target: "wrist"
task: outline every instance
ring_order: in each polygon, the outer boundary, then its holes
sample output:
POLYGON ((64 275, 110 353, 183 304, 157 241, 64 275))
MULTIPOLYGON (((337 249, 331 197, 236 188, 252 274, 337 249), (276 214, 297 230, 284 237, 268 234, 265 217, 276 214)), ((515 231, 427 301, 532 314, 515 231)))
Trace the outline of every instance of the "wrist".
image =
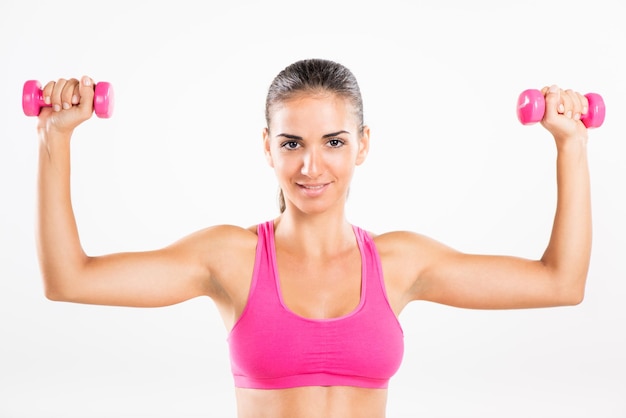
POLYGON ((65 159, 64 155, 69 155, 71 134, 66 132, 59 132, 55 130, 40 129, 38 130, 40 153, 46 156, 46 160, 55 160, 60 157, 65 159))
POLYGON ((50 145, 58 143, 69 143, 73 132, 73 130, 59 129, 53 126, 37 126, 37 132, 38 136, 41 142, 50 145))
POLYGON ((558 161, 565 162, 569 161, 576 164, 587 161, 587 141, 583 138, 577 138, 564 141, 556 140, 557 148, 557 157, 558 161))
POLYGON ((577 153, 582 151, 585 152, 587 147, 588 137, 585 131, 585 135, 577 134, 570 136, 563 136, 555 135, 554 137, 557 149, 557 151, 567 153, 572 152, 577 153))

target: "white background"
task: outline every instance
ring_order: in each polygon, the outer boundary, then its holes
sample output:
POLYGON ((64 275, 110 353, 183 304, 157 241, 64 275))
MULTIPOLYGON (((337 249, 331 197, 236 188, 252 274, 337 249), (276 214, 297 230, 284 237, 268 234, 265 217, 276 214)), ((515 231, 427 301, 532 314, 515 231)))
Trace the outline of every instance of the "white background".
POLYGON ((549 134, 538 125, 523 127, 515 117, 515 103, 521 90, 557 83, 563 87, 602 93, 608 109, 604 127, 590 132, 589 149, 593 191, 594 246, 585 302, 575 307, 514 311, 470 311, 423 303, 412 304, 400 315, 407 341, 403 367, 390 383, 389 417, 579 417, 626 418, 626 289, 624 200, 626 85, 624 4, 616 1, 365 1, 115 2, 6 0, 0 6, 0 251, 0 417, 235 417, 235 405, 224 328, 211 301, 201 298, 168 308, 140 309, 76 305, 47 301, 43 295, 34 242, 37 142, 34 119, 23 116, 20 99, 24 80, 88 76, 114 84, 117 108, 111 120, 92 119, 77 129, 73 143, 73 198, 83 244, 90 254, 157 248, 205 226, 226 223, 248 226, 276 216, 276 180, 263 157, 261 145, 265 93, 273 77, 288 64, 302 58, 320 57, 337 60, 352 69, 360 82, 365 102, 365 117, 372 130, 372 149, 368 161, 356 171, 349 203, 350 221, 378 233, 399 228, 421 232, 463 251, 538 258, 547 244, 555 205, 554 144, 549 134))

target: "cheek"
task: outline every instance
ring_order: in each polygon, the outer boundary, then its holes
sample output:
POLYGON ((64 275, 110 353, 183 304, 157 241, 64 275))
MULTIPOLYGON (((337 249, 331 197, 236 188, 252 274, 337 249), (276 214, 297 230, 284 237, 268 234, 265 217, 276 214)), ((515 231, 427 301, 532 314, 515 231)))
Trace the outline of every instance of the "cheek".
POLYGON ((285 176, 297 169, 298 164, 297 159, 286 156, 281 153, 274 151, 271 158, 271 165, 275 171, 278 176, 285 176))
POLYGON ((331 155, 325 159, 325 164, 328 169, 338 177, 342 177, 349 178, 351 177, 356 165, 356 156, 351 153, 338 153, 331 155))

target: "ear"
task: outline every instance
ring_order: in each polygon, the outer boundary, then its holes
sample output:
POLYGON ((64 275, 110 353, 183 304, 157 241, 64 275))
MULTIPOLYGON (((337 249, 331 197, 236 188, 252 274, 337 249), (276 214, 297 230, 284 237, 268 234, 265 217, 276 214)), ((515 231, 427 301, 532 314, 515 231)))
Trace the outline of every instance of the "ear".
POLYGON ((368 126, 364 126, 362 135, 359 141, 359 149, 356 161, 356 165, 361 165, 365 160, 369 152, 370 144, 370 130, 368 126))
POLYGON ((267 161, 269 165, 274 169, 274 165, 271 153, 270 139, 270 135, 267 127, 263 129, 263 141, 264 153, 267 161))

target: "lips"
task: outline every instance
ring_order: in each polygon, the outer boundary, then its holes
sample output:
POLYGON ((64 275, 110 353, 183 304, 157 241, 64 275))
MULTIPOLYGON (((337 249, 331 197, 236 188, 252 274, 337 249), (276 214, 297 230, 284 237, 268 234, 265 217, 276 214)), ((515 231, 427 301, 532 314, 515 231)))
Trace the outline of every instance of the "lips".
POLYGON ((321 189, 327 185, 328 184, 298 184, 300 187, 311 190, 317 190, 321 189))
POLYGON ((326 183, 306 184, 296 183, 297 185, 304 194, 308 196, 313 197, 317 196, 323 193, 330 183, 326 183))

